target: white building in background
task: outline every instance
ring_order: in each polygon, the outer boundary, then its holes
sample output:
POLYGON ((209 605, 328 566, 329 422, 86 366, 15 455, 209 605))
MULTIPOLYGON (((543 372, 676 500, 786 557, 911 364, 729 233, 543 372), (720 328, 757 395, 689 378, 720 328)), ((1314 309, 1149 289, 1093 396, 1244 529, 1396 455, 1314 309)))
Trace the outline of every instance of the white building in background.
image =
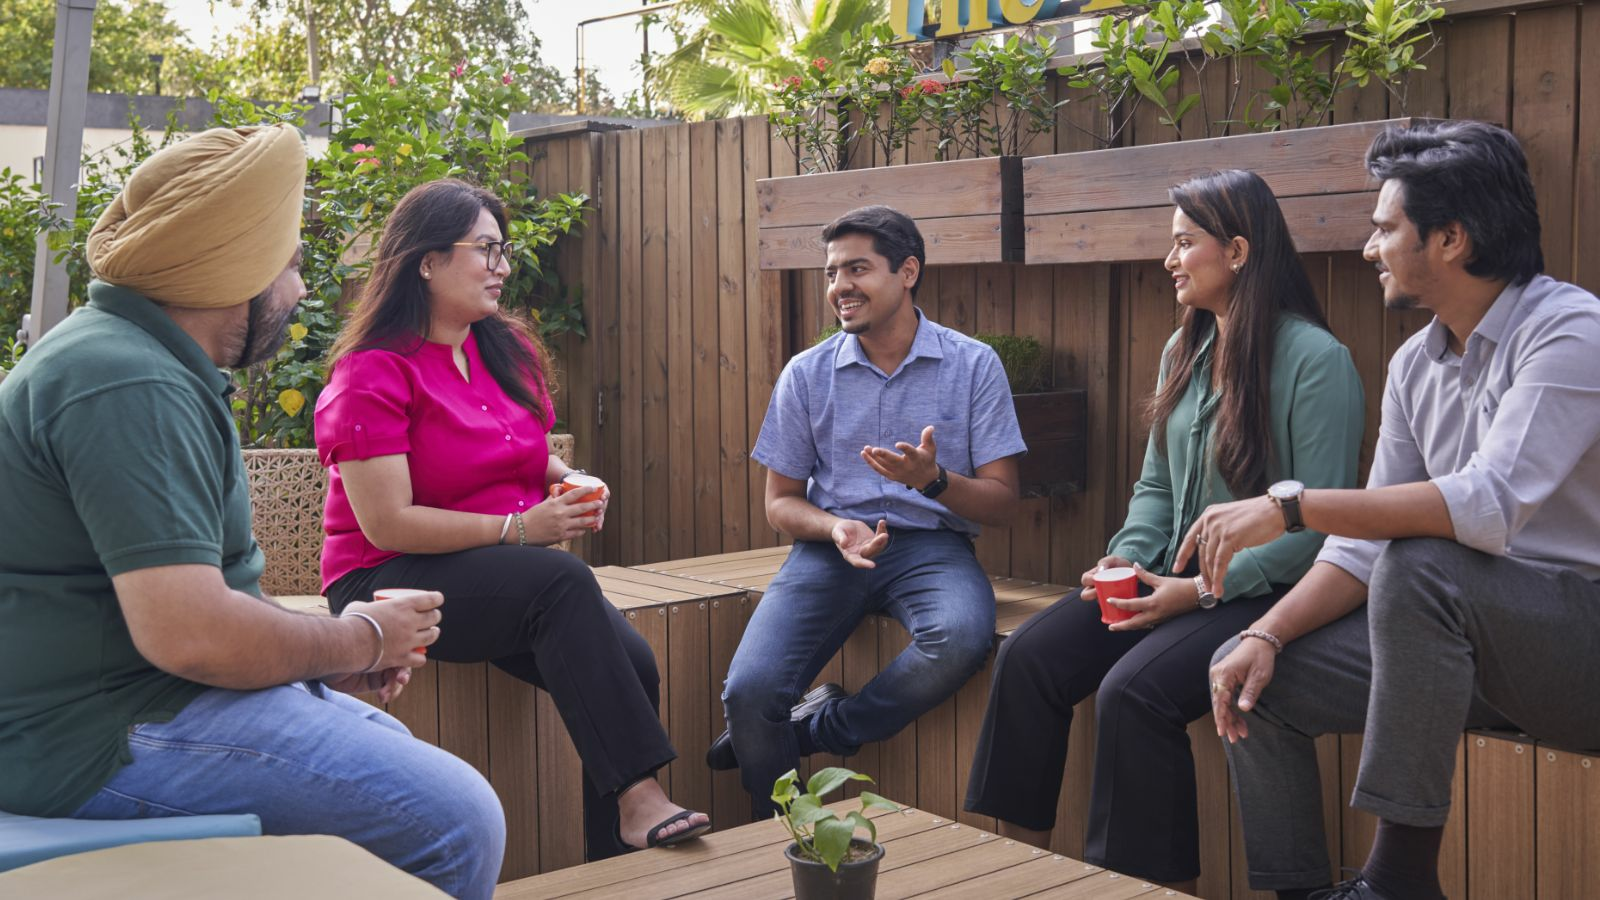
MULTIPOLYGON (((165 127, 169 111, 178 109, 180 121, 186 131, 202 130, 212 123, 212 105, 203 98, 178 98, 136 95, 91 93, 88 97, 83 146, 85 155, 101 152, 127 142, 131 136, 130 119, 135 114, 146 130, 158 136, 165 127)), ((47 90, 0 88, 0 167, 37 181, 46 145, 47 90)), ((327 149, 329 106, 319 103, 305 116, 309 152, 318 156, 327 149)))

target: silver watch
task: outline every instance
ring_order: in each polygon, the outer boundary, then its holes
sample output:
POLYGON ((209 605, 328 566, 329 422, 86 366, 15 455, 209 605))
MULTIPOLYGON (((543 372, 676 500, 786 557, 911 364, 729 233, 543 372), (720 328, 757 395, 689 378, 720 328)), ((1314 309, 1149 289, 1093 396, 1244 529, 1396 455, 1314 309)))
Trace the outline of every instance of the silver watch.
POLYGON ((1202 575, 1194 575, 1194 582, 1198 592, 1197 601, 1198 607, 1202 609, 1211 609, 1217 606, 1219 599, 1215 594, 1211 592, 1207 583, 1202 575))

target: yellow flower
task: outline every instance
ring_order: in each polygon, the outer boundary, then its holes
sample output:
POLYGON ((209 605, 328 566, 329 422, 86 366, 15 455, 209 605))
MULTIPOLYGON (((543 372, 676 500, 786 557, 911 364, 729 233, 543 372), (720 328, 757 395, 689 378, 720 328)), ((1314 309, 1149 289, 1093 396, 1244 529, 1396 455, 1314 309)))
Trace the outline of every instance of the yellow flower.
POLYGON ((278 396, 277 401, 279 406, 291 417, 296 416, 305 406, 305 396, 299 391, 293 388, 282 391, 278 396))
POLYGON ((291 340, 296 341, 302 340, 309 334, 309 329, 301 323, 296 322, 289 326, 288 332, 291 340))
POLYGON ((15 232, 13 228, 8 227, 5 228, 3 233, 5 237, 15 237, 15 232))
POLYGON ((864 66, 864 70, 869 74, 874 76, 881 77, 887 75, 891 71, 892 65, 892 61, 885 57, 877 57, 872 59, 864 66))
POLYGON ((412 145, 408 143, 402 143, 397 147, 397 152, 400 156, 407 157, 412 153, 412 145))

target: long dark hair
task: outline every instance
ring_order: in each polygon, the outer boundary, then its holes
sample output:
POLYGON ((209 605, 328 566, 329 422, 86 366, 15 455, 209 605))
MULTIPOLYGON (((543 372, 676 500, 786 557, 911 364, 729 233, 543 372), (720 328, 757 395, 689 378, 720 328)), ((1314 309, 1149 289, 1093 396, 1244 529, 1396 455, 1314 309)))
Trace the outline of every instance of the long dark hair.
MULTIPOLYGON (((1271 368, 1277 326, 1284 315, 1296 316, 1327 330, 1326 321, 1273 192, 1259 176, 1246 170, 1227 170, 1197 177, 1170 189, 1171 202, 1209 235, 1225 243, 1242 236, 1250 246, 1247 261, 1232 284, 1228 305, 1227 336, 1215 361, 1220 394, 1211 446, 1217 468, 1233 497, 1246 497, 1265 491, 1273 458, 1270 423, 1271 368)), ((1217 319, 1212 312, 1189 306, 1183 316, 1180 335, 1164 359, 1165 381, 1146 406, 1152 429, 1163 434, 1170 416, 1189 386, 1200 347, 1217 319)))
MULTIPOLYGON (((420 262, 427 252, 447 252, 473 228, 482 209, 491 212, 503 235, 508 235, 505 205, 491 192, 456 179, 441 179, 414 187, 402 198, 386 222, 371 272, 356 308, 330 351, 330 365, 353 351, 380 348, 408 354, 418 350, 430 331, 428 291, 420 274, 420 262)), ((513 400, 530 411, 548 428, 555 415, 543 400, 557 389, 548 365, 548 352, 536 331, 524 319, 501 310, 471 325, 480 354, 491 376, 513 400)))

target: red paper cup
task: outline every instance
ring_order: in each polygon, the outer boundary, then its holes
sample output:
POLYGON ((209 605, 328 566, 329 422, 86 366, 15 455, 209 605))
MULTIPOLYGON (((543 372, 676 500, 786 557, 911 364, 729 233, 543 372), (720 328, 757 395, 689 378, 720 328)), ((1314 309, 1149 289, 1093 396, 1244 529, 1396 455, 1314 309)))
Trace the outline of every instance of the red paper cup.
MULTIPOLYGON (((602 479, 583 473, 569 473, 562 481, 550 486, 549 492, 552 497, 559 497, 568 492, 576 490, 586 491, 585 495, 577 502, 597 502, 603 499, 606 486, 602 479)), ((599 529, 596 523, 595 530, 599 529)))
MULTIPOLYGON (((378 602, 403 598, 411 595, 425 592, 414 589, 378 589, 373 592, 373 601, 378 602)), ((413 651, 426 655, 427 647, 416 647, 413 651)))
POLYGON ((1124 610, 1106 602, 1107 598, 1124 599, 1137 598, 1139 581, 1136 570, 1129 567, 1103 568, 1092 577, 1102 615, 1101 621, 1105 624, 1112 624, 1125 621, 1135 616, 1135 612, 1124 610))

